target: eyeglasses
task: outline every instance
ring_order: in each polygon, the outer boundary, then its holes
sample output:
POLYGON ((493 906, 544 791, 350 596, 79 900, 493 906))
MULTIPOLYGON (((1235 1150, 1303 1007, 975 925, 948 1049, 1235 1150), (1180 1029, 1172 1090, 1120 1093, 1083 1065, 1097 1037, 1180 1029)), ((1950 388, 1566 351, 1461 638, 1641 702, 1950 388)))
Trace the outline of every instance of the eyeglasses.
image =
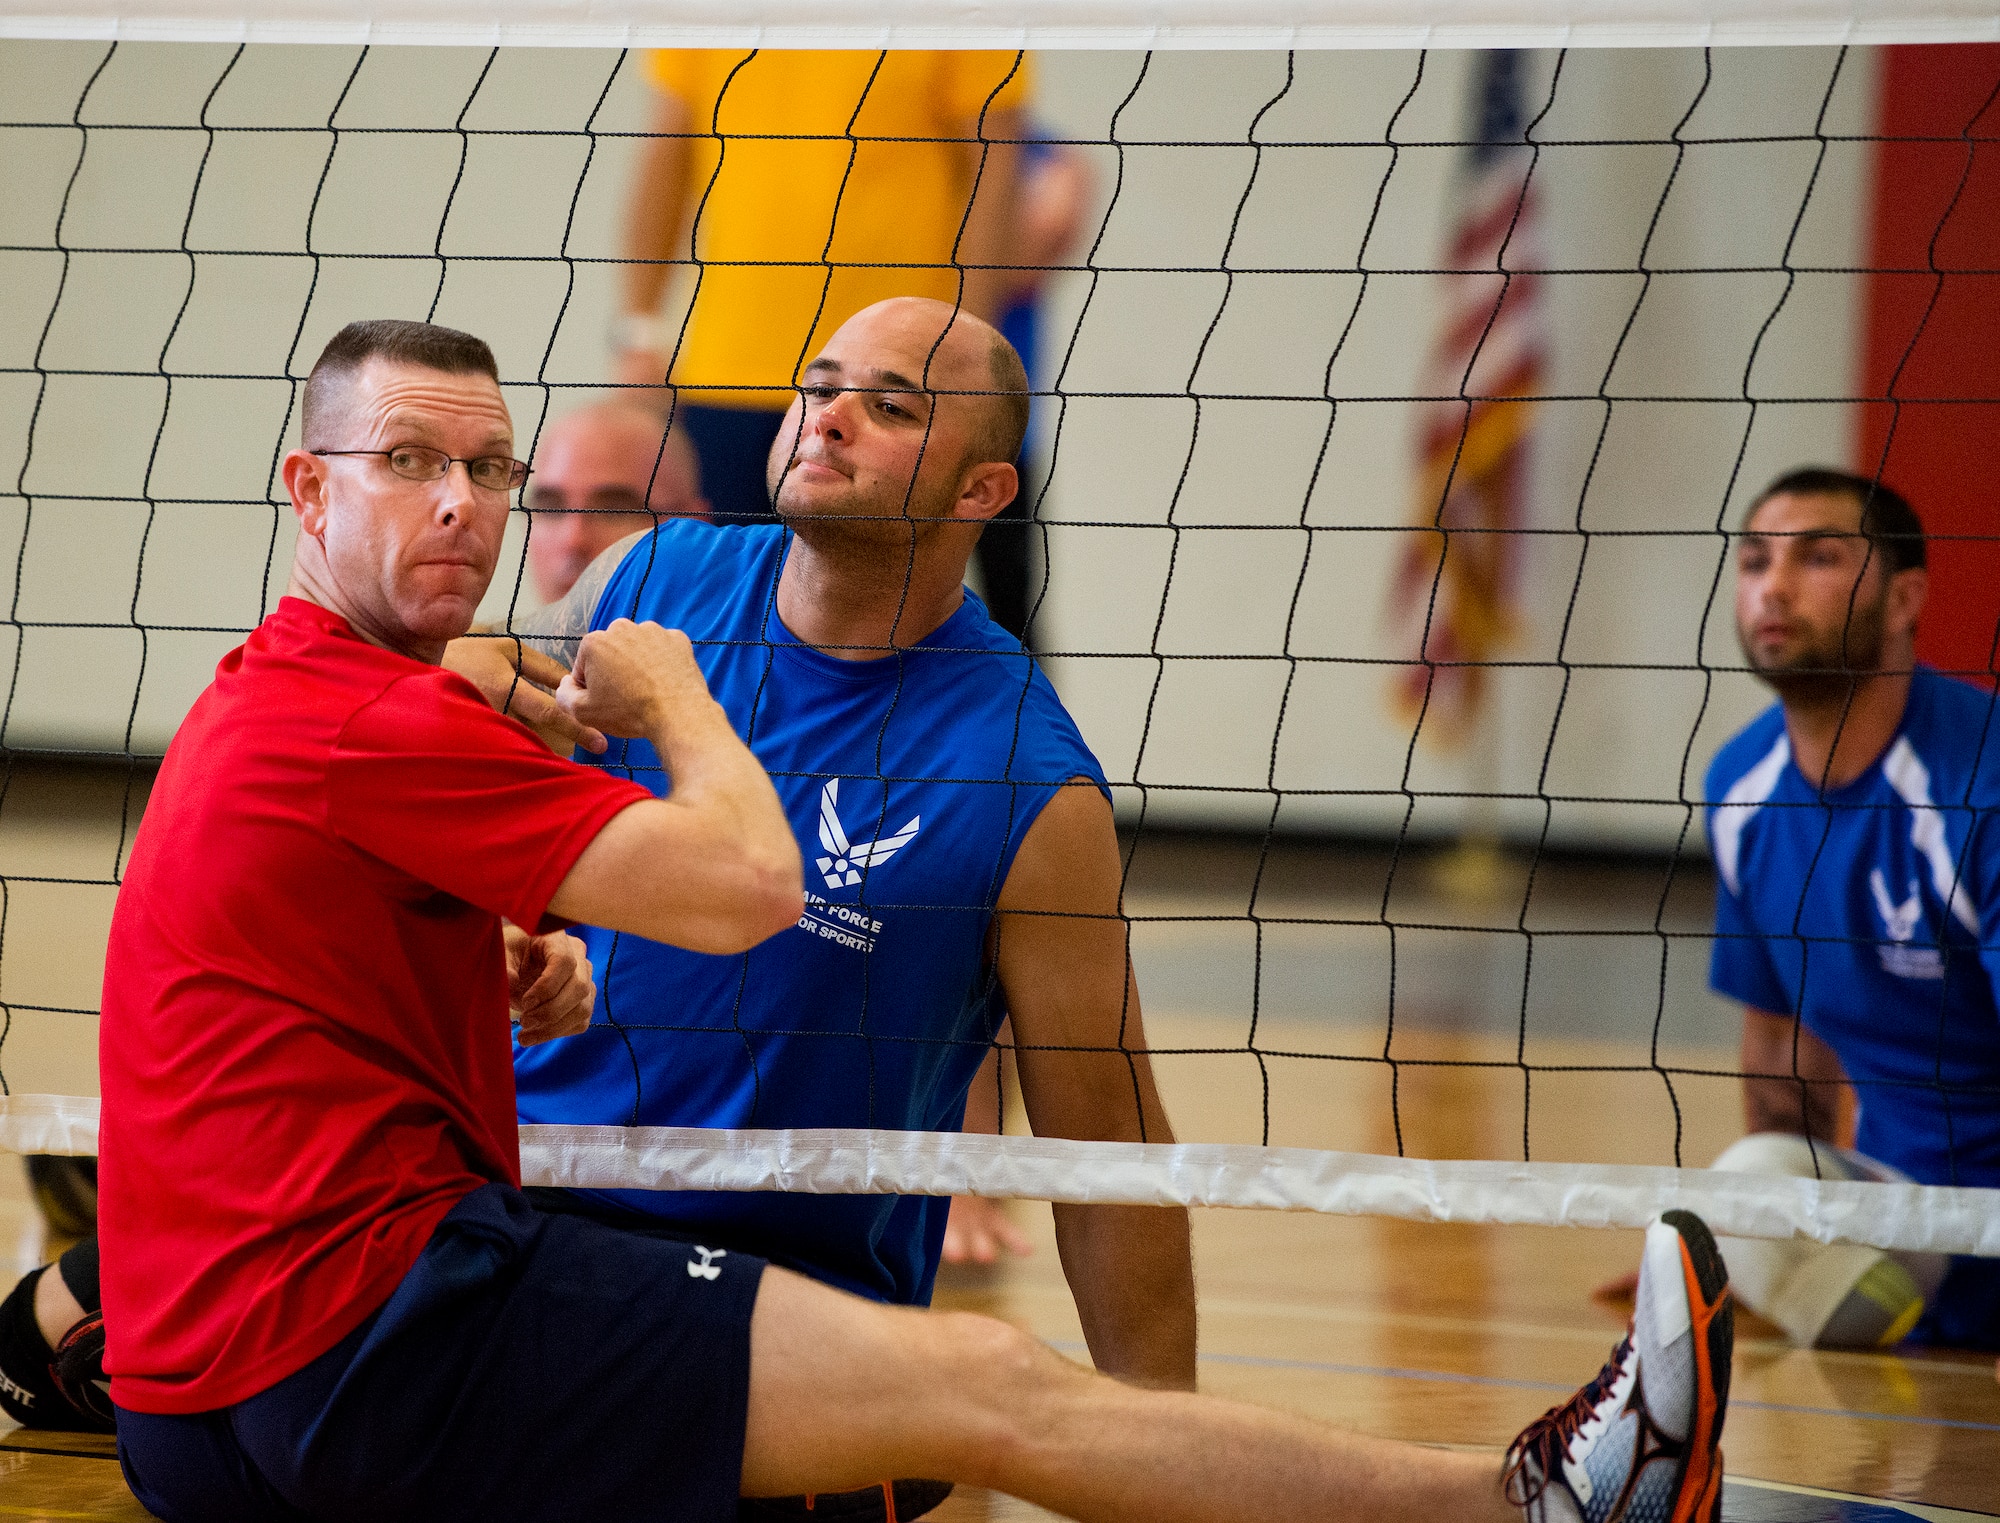
POLYGON ((428 482, 442 479, 454 463, 466 464, 469 479, 475 486, 494 491, 507 491, 520 487, 528 476, 528 466, 523 462, 504 455, 490 455, 468 458, 450 456, 444 451, 418 445, 403 445, 387 450, 311 450, 314 456, 379 456, 387 459, 391 470, 400 477, 411 481, 428 482))

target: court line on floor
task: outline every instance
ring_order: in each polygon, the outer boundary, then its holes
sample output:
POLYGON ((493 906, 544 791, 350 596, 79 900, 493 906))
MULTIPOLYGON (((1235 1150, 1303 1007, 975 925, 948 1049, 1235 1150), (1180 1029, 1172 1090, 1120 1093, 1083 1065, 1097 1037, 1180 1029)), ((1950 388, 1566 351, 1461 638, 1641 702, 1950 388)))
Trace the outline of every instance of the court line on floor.
MULTIPOLYGON (((1217 1295, 1202 1297, 1200 1305, 1204 1323, 1223 1316, 1262 1321, 1278 1318, 1340 1326, 1390 1328, 1420 1332, 1494 1334, 1534 1341, 1570 1341, 1601 1348, 1621 1334, 1621 1325, 1607 1320, 1601 1325, 1585 1327, 1386 1311, 1371 1308, 1292 1303, 1217 1295)), ((1884 1351, 1810 1350, 1813 1360, 1845 1367, 1879 1369, 1885 1359, 1894 1359, 1910 1373, 1924 1377, 1971 1377, 1984 1382, 1994 1377, 1987 1362, 1961 1363, 1884 1351)), ((1006 1285, 1004 1294, 1017 1299, 1037 1298, 1067 1307, 1074 1301, 1066 1282, 1048 1285, 1019 1281, 1006 1285)), ((1739 1337, 1734 1345, 1739 1356, 1749 1352, 1782 1357, 1805 1352, 1781 1337, 1739 1337)))
POLYGON ((0 1453, 19 1453, 45 1456, 117 1462, 118 1454, 93 1451, 51 1448, 11 1443, 0 1438, 0 1453))
MULTIPOLYGON (((1600 1326, 1569 1326, 1382 1311, 1371 1309, 1262 1301, 1217 1296, 1201 1299, 1202 1317, 1231 1316, 1267 1321, 1275 1317, 1340 1325, 1390 1327, 1425 1332, 1496 1334, 1539 1341, 1564 1340, 1600 1346, 1619 1335, 1621 1325, 1608 1320, 1600 1326)), ((1814 1361, 1848 1367, 1879 1369, 1885 1359, 1894 1359, 1908 1371, 1926 1377, 1973 1377, 1983 1382, 1993 1377, 1987 1362, 1961 1363, 1923 1357, 1923 1352, 1810 1349, 1814 1361)), ((1782 1337, 1752 1337, 1739 1334, 1735 1344, 1737 1354, 1754 1353, 1782 1357, 1806 1352, 1782 1337)), ((1066 1285, 1047 1294, 1070 1296, 1066 1285)))
POLYGON ((1939 1523, 1971 1523, 1997 1515, 1964 1508, 1956 1508, 1898 1498, 1875 1498, 1794 1483, 1730 1475, 1728 1481, 1730 1485, 1891 1509, 1921 1520, 1935 1520, 1939 1523))
MULTIPOLYGON (((1576 1386, 1551 1382, 1450 1372, 1300 1360, 1277 1357, 1204 1352, 1197 1356, 1201 1362, 1264 1368, 1283 1369, 1561 1393, 1573 1391, 1576 1386)), ((1969 1420, 1818 1407, 1744 1399, 1732 1399, 1731 1410, 1754 1410, 2000 1433, 2000 1424, 1969 1420)), ((1068 1340, 1049 1345, 1063 1352, 1087 1352, 1085 1344, 1068 1340)))

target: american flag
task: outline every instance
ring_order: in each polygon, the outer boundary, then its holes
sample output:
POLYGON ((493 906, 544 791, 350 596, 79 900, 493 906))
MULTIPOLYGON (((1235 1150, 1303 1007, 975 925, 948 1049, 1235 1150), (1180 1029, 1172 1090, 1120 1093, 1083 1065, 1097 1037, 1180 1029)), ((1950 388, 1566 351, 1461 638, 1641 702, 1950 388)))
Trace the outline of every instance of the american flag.
POLYGON ((1456 181, 1457 215, 1439 288, 1439 320, 1419 387, 1417 489, 1413 524, 1398 561, 1390 606, 1400 645, 1411 654, 1394 683, 1400 707, 1423 714, 1426 736, 1444 743, 1462 742, 1477 725, 1487 686, 1486 662, 1511 639, 1515 629, 1516 530, 1525 520, 1529 453, 1543 362, 1537 198, 1530 173, 1534 151, 1525 145, 1525 89, 1530 55, 1510 49, 1481 53, 1473 69, 1473 130, 1456 181))

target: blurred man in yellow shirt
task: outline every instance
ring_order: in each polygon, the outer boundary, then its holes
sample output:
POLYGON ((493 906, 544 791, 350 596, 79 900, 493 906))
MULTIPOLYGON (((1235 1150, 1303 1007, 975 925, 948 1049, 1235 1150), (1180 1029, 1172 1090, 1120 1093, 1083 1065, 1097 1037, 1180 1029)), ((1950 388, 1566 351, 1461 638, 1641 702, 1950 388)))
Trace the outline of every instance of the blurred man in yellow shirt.
POLYGON ((1018 277, 1011 264, 1019 149, 1030 82, 1026 56, 1007 52, 901 51, 665 50, 649 55, 647 75, 660 94, 628 211, 622 315, 614 335, 619 379, 633 385, 674 385, 675 419, 699 452, 702 481, 720 523, 768 519, 764 459, 795 389, 797 370, 850 315, 879 300, 898 295, 929 296, 997 320, 1018 277), (696 284, 684 327, 657 316, 675 260, 689 258, 691 238, 696 284))

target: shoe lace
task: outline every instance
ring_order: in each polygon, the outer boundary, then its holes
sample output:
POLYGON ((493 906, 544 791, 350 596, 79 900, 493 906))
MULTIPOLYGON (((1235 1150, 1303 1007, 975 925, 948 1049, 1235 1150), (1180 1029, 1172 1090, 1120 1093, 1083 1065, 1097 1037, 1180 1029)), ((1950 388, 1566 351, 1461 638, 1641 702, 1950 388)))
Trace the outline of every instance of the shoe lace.
POLYGON ((1508 1447, 1502 1479, 1503 1493, 1512 1504, 1525 1508, 1539 1500, 1561 1467, 1575 1433, 1593 1416, 1617 1379, 1630 1354, 1631 1342, 1629 1335, 1618 1344, 1600 1373, 1565 1402, 1552 1408, 1528 1424, 1508 1447))

